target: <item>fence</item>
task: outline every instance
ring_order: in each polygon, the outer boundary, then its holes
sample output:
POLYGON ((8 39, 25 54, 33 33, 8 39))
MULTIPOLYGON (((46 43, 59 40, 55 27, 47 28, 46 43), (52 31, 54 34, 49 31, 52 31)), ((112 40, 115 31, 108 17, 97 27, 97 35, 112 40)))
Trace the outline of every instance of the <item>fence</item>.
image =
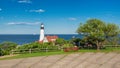
POLYGON ((106 47, 114 47, 112 48, 116 47, 120 47, 120 45, 103 45, 106 47))
POLYGON ((60 51, 64 49, 62 48, 52 48, 50 49, 46 48, 43 48, 39 49, 25 49, 17 50, 13 50, 12 49, 11 54, 19 54, 30 53, 43 52, 51 52, 60 51))

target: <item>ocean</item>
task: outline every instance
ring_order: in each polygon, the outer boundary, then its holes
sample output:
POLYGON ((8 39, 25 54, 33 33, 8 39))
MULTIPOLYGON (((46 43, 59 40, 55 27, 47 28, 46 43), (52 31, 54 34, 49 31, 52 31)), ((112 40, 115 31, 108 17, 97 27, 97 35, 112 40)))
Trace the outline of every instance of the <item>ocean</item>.
MULTIPOLYGON (((18 44, 19 45, 25 44, 28 43, 34 42, 39 40, 39 35, 35 34, 37 35, 31 34, 24 34, 26 35, 22 34, 21 35, 17 34, 6 34, 4 35, 0 35, 0 43, 7 41, 12 42, 14 42, 18 44)), ((81 38, 82 36, 78 34, 48 34, 46 35, 52 36, 56 35, 57 36, 60 38, 62 38, 66 40, 69 40, 73 38, 81 38)))

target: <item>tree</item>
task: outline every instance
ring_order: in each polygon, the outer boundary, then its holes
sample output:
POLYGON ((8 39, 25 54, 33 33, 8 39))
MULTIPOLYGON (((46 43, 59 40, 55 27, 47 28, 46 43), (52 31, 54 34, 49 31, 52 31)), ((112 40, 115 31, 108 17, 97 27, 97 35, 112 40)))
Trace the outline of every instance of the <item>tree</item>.
POLYGON ((74 38, 70 40, 71 43, 75 46, 76 46, 80 47, 80 43, 81 39, 79 38, 74 38))
POLYGON ((108 25, 107 23, 104 29, 104 30, 106 41, 115 45, 117 45, 119 38, 119 36, 120 30, 118 26, 112 23, 108 23, 108 25))
POLYGON ((118 26, 114 24, 109 24, 108 22, 108 24, 100 20, 96 19, 91 19, 89 20, 85 23, 84 24, 80 24, 80 25, 77 30, 77 33, 81 34, 81 33, 85 35, 84 37, 88 38, 86 39, 88 40, 92 39, 92 40, 97 46, 97 50, 99 50, 105 40, 108 38, 116 36, 119 34, 119 27, 118 26))

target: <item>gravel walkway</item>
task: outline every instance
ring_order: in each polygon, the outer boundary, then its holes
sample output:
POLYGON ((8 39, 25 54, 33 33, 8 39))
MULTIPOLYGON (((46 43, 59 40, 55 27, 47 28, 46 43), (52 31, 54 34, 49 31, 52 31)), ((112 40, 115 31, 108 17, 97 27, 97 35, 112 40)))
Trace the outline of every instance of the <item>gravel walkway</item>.
POLYGON ((20 59, 4 60, 0 60, 0 68, 120 68, 120 54, 114 53, 79 53, 75 54, 61 55, 46 56, 38 57, 24 58, 20 59))

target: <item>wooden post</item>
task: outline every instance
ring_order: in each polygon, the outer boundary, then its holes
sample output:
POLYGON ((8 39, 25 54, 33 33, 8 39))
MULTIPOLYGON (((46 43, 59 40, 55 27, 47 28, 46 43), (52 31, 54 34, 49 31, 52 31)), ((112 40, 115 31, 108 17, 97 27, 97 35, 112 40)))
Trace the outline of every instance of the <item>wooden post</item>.
POLYGON ((14 50, 10 50, 12 51, 11 54, 12 56, 14 54, 14 50))
POLYGON ((65 50, 63 48, 63 47, 60 47, 61 51, 65 50))
POLYGON ((48 48, 46 48, 46 52, 48 52, 48 48))
POLYGON ((29 51, 30 54, 32 52, 30 48, 29 51))

